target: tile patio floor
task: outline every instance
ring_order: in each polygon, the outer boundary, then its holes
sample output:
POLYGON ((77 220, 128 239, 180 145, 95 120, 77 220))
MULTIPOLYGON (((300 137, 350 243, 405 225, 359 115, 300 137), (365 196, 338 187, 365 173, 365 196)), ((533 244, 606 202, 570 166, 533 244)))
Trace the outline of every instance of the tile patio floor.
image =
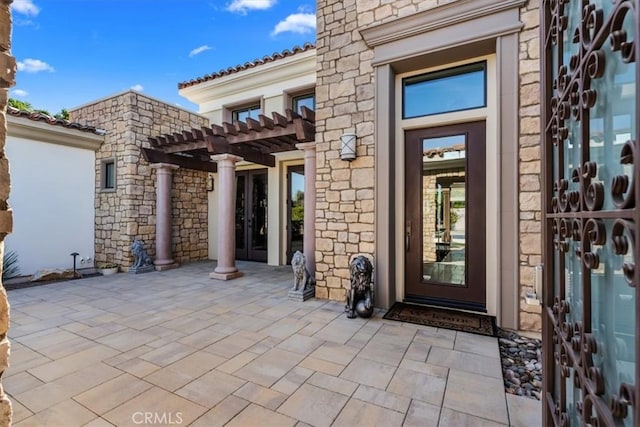
POLYGON ((11 291, 11 365, 2 382, 13 401, 15 426, 133 426, 137 425, 252 426, 459 426, 540 426, 540 404, 536 401, 503 393, 497 342, 494 338, 383 320, 379 311, 373 319, 346 319, 342 303, 313 300, 297 303, 286 299, 292 276, 289 267, 273 267, 252 263, 238 263, 245 276, 227 283, 207 278, 214 266, 212 262, 190 264, 175 270, 133 276, 124 273, 11 291))

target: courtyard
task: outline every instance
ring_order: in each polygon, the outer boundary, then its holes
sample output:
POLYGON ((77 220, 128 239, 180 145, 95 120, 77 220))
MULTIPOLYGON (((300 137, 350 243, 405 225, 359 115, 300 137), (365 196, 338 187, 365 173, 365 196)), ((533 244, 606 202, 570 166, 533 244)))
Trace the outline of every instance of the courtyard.
POLYGON ((424 426, 495 425, 540 426, 540 402, 504 393, 497 338, 384 320, 380 310, 370 319, 346 319, 343 303, 323 300, 291 301, 286 297, 292 278, 290 267, 271 267, 260 263, 238 262, 244 277, 228 282, 208 279, 214 262, 197 262, 169 271, 132 275, 123 273, 8 291, 11 311, 11 365, 4 376, 4 386, 13 403, 15 426, 193 425, 198 426, 324 426, 337 425, 424 426))

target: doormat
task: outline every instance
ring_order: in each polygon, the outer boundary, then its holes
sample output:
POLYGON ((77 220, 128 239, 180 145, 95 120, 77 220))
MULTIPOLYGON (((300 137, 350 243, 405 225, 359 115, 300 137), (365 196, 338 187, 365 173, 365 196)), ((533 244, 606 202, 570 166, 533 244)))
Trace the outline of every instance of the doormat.
POLYGON ((427 306, 408 304, 396 302, 388 312, 382 317, 386 319, 443 328, 472 333, 490 336, 496 336, 497 328, 496 329, 495 317, 486 315, 465 312, 427 306))

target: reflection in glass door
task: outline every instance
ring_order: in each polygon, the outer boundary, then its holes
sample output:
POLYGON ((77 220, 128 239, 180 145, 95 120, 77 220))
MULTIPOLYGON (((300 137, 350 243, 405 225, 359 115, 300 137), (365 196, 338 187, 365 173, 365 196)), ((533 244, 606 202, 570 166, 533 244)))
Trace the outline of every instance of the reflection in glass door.
POLYGON ((236 173, 236 259, 266 262, 268 241, 267 236, 268 225, 267 208, 267 173, 265 169, 260 170, 240 171, 236 173))
POLYGON ((423 201, 422 227, 423 233, 423 280, 460 285, 465 285, 466 248, 465 221, 466 212, 465 185, 465 135, 448 136, 422 139, 422 146, 424 155, 422 185, 423 201))
POLYGON ((485 122, 474 122, 465 124, 407 131, 405 151, 405 204, 405 300, 410 301, 483 311, 486 304, 485 225, 485 122))
POLYGON ((292 166, 288 168, 288 183, 287 206, 288 213, 287 220, 287 230, 288 240, 286 260, 289 265, 293 254, 297 251, 303 251, 304 219, 304 165, 297 166, 292 166))

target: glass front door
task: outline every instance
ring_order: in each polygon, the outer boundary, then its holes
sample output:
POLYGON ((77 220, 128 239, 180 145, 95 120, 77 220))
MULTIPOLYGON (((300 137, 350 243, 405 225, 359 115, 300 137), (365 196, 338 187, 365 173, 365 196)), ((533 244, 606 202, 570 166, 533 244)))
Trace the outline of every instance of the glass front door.
POLYGON ((236 173, 236 259, 266 262, 268 241, 267 236, 268 225, 267 208, 267 170, 260 170, 240 171, 236 173))
POLYGON ((484 121, 466 124, 410 131, 406 132, 406 216, 405 229, 406 265, 405 300, 479 310, 483 310, 485 306, 485 190, 484 182, 485 136, 484 121))
POLYGON ((288 237, 287 254, 287 264, 290 264, 293 254, 297 251, 303 251, 304 219, 304 165, 292 166, 288 168, 288 185, 287 204, 288 212, 287 233, 288 237))

